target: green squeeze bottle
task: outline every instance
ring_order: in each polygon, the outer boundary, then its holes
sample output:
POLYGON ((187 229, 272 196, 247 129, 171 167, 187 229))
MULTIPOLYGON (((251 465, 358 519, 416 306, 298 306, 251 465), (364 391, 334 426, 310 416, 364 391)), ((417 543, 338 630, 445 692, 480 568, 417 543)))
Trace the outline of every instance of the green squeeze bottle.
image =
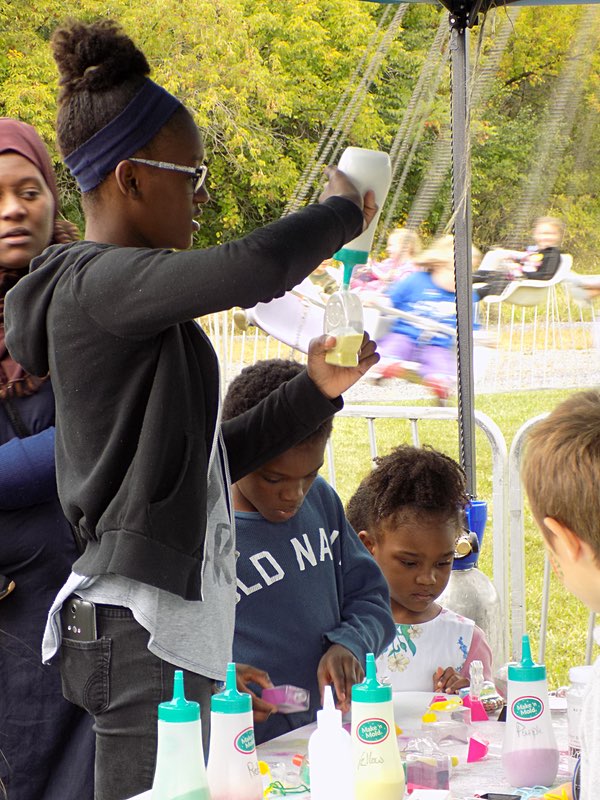
POLYGON ((182 670, 176 670, 174 676, 174 685, 173 700, 158 705, 158 741, 156 766, 151 796, 152 800, 210 800, 207 778, 204 762, 200 716, 200 707, 197 702, 185 700, 183 674, 182 670))
POLYGON ((367 263, 376 228, 391 182, 391 162, 388 154, 384 152, 348 146, 342 155, 338 165, 352 180, 363 195, 369 189, 374 190, 378 211, 366 230, 335 254, 335 258, 343 263, 343 277, 342 288, 331 296, 326 305, 324 321, 324 332, 336 337, 336 346, 325 355, 327 363, 345 367, 352 367, 358 365, 358 355, 363 338, 364 326, 362 305, 358 296, 349 289, 352 272, 355 265, 367 263))
POLYGON ((366 657, 366 676, 363 682, 352 687, 351 723, 355 789, 355 800, 398 800, 404 796, 405 780, 396 735, 391 686, 379 683, 376 676, 376 666, 373 653, 368 653, 366 657))

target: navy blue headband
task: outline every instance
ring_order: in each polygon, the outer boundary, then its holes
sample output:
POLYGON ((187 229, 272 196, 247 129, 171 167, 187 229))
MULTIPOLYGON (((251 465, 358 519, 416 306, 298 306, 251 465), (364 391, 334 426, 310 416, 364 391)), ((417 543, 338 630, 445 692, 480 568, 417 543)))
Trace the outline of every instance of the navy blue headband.
POLYGON ((152 139, 182 104, 178 99, 150 79, 146 79, 141 89, 117 117, 96 133, 65 158, 65 163, 76 180, 82 192, 87 192, 98 186, 120 161, 133 155, 152 139))

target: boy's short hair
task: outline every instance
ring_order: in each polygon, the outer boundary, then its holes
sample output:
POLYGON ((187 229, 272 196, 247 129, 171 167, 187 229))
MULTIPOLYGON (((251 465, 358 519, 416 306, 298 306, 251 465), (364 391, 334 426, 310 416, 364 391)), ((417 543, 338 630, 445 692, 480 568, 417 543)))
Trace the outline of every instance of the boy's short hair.
POLYGON ((465 507, 469 501, 464 472, 458 464, 448 456, 430 447, 419 448, 402 444, 388 455, 377 459, 375 469, 365 477, 349 502, 346 511, 347 518, 356 531, 366 530, 371 536, 377 536, 383 523, 402 524, 408 515, 438 516, 446 520, 455 519, 458 529, 463 525, 465 507))
POLYGON ((353 528, 357 533, 361 531, 370 531, 372 527, 372 516, 373 496, 371 488, 368 484, 368 475, 358 487, 346 506, 346 517, 353 528))
MULTIPOLYGON (((275 359, 268 359, 259 361, 245 368, 233 379, 228 388, 222 407, 222 419, 227 420, 239 415, 253 408, 262 400, 284 383, 292 379, 304 370, 304 366, 295 360, 275 359)), ((333 416, 323 422, 315 431, 303 440, 299 444, 318 438, 328 438, 331 434, 333 423, 333 416)))
POLYGON ((595 389, 574 394, 555 408, 548 417, 536 424, 527 436, 521 470, 522 479, 534 518, 547 539, 551 542, 552 534, 543 523, 545 517, 555 518, 593 548, 596 558, 600 563, 600 392, 595 389))

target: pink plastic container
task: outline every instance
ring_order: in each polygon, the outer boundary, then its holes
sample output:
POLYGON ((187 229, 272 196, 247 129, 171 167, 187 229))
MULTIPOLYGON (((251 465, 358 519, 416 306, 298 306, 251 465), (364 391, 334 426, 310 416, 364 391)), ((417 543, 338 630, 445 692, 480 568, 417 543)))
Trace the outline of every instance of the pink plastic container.
POLYGON ((262 696, 264 700, 277 706, 279 713, 293 713, 308 710, 310 705, 310 692, 305 689, 291 685, 282 685, 271 688, 263 689, 262 696))

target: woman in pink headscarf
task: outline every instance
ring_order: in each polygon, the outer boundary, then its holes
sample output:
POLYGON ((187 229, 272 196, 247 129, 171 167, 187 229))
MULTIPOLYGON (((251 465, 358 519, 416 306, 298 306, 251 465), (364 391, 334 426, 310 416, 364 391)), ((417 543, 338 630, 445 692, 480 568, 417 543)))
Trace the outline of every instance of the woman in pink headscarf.
POLYGON ((73 240, 76 229, 69 223, 57 218, 58 196, 52 165, 44 144, 31 125, 0 117, 0 574, 0 778, 11 800, 90 800, 93 796, 94 737, 87 713, 63 699, 58 666, 41 665, 41 641, 48 608, 59 587, 63 584, 79 551, 58 501, 54 465, 54 399, 49 378, 29 375, 7 352, 4 337, 4 301, 6 293, 28 272, 30 261, 51 244, 73 240))

